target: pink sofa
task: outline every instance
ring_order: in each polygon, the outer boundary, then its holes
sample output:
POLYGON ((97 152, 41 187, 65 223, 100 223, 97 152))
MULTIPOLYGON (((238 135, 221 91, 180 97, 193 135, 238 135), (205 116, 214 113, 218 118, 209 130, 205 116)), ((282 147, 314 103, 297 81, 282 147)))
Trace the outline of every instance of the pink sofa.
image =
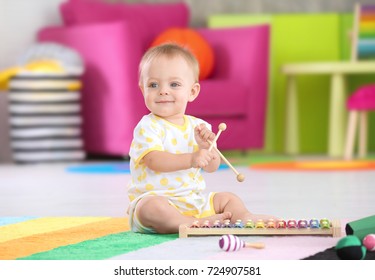
MULTIPOLYGON (((155 4, 110 4, 86 0, 71 0, 61 5, 61 13, 64 20, 64 26, 43 28, 38 34, 38 41, 50 41, 60 43, 76 49, 82 56, 86 64, 86 71, 83 77, 82 103, 83 111, 83 134, 87 154, 118 155, 128 155, 133 129, 142 116, 147 113, 138 85, 138 64, 143 53, 158 34, 169 27, 189 27, 189 9, 184 3, 155 4), (143 19, 139 20, 141 12, 143 19)), ((268 84, 269 34, 269 25, 251 27, 220 29, 196 29, 211 45, 215 54, 215 72, 207 79, 201 81, 201 94, 195 102, 189 104, 187 113, 204 119, 213 125, 215 132, 219 123, 224 122, 229 126, 220 137, 218 146, 221 150, 236 149, 244 150, 251 149, 259 149, 263 146, 268 84)))

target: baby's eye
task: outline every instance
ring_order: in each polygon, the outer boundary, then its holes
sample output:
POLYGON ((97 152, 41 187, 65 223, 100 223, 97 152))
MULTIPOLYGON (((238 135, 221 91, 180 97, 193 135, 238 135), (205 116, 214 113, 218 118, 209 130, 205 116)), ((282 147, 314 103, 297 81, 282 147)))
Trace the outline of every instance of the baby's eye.
POLYGON ((150 83, 149 83, 148 87, 153 88, 157 88, 158 84, 156 82, 152 82, 150 83))
POLYGON ((172 86, 170 87, 176 87, 180 86, 180 84, 176 82, 172 82, 170 85, 172 86))

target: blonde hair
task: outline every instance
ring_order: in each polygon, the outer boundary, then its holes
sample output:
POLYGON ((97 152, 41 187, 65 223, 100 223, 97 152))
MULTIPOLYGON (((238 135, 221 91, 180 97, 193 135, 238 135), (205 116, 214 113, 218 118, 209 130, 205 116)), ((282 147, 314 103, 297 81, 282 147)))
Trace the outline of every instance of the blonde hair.
POLYGON ((173 43, 166 43, 151 48, 147 50, 143 56, 139 65, 139 83, 142 83, 143 77, 143 72, 146 66, 152 61, 156 58, 163 56, 170 58, 175 58, 173 57, 181 56, 192 68, 194 76, 195 82, 198 82, 199 78, 199 63, 195 56, 191 52, 191 51, 184 47, 180 45, 173 43))

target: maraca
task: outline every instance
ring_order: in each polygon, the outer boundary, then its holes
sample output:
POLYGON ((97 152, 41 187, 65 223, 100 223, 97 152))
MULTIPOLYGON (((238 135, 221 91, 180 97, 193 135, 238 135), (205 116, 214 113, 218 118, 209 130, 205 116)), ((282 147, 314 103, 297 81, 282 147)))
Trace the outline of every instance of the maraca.
POLYGON ((242 248, 250 248, 261 249, 265 247, 264 243, 247 243, 242 240, 236 236, 229 234, 227 234, 220 237, 219 242, 219 247, 223 250, 228 252, 229 251, 237 251, 241 249, 242 248))

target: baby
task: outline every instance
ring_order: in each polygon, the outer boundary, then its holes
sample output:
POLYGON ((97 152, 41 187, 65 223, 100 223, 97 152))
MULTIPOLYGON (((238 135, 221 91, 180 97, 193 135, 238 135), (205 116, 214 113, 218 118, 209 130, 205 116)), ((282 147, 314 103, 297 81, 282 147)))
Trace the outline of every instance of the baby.
POLYGON ((229 219, 233 222, 239 219, 244 221, 271 218, 264 215, 256 215, 249 212, 239 197, 231 192, 212 192, 207 195, 203 193, 206 187, 204 179, 200 173, 195 176, 197 169, 201 168, 207 172, 213 172, 217 170, 220 164, 220 158, 215 149, 209 150, 210 145, 208 141, 214 141, 215 135, 211 130, 210 124, 196 117, 185 115, 187 105, 198 97, 200 91, 199 76, 199 65, 194 55, 185 48, 175 44, 164 44, 149 49, 142 58, 139 69, 139 85, 144 97, 145 104, 150 113, 142 118, 134 130, 134 136, 130 150, 130 158, 131 180, 128 187, 130 224, 133 231, 144 233, 177 233, 180 224, 206 220, 211 222, 229 219))

